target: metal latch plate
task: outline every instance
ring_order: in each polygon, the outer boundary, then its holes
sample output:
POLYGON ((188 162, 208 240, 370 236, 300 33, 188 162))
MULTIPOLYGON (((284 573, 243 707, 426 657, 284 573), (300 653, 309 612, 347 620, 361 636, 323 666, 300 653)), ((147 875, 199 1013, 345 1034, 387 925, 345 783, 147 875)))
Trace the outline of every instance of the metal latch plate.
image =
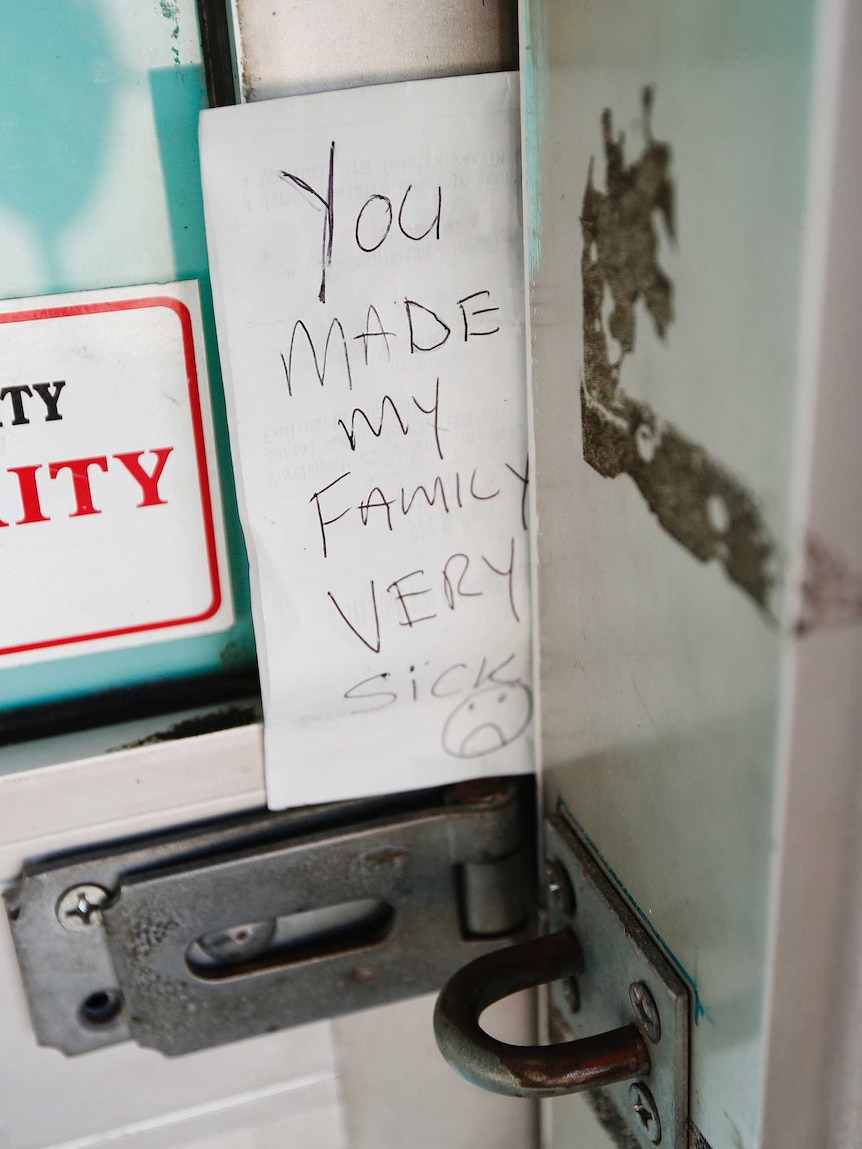
POLYGON ((461 964, 510 940, 527 924, 530 805, 510 779, 430 791, 245 817, 28 866, 5 899, 38 1042, 75 1054, 131 1038, 171 1056, 436 989, 461 964), (313 945, 290 944, 287 927, 309 915, 324 921, 344 907, 370 907, 365 929, 352 936, 349 928, 318 931, 313 945), (256 941, 263 932, 265 945, 247 950, 248 960, 211 965, 195 959, 201 938, 256 941), (102 1014, 85 1006, 104 1002, 102 1014))

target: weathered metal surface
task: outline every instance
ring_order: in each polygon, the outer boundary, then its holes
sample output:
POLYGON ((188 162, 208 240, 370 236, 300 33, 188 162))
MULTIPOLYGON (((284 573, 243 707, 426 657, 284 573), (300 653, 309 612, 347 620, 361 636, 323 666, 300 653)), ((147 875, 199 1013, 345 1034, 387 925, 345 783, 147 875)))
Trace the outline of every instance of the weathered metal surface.
POLYGON ((626 1119, 635 1145, 663 1144, 684 1149, 688 1134, 688 996, 683 983, 628 904, 563 818, 554 815, 546 821, 546 868, 549 935, 483 956, 455 974, 441 993, 435 1014, 435 1033, 443 1055, 462 1076, 485 1089, 512 1096, 548 1098, 607 1086, 609 1099, 626 1119), (514 1047, 492 1037, 480 1027, 479 1019, 485 1007, 511 993, 552 982, 550 1011, 558 1044, 514 1047))
MULTIPOLYGON (((633 1022, 643 1036, 649 1059, 649 1072, 638 1076, 655 1102, 662 1131, 662 1146, 685 1149, 688 1137, 689 1040, 690 1006, 688 991, 671 962, 653 940, 643 923, 564 817, 554 814, 545 822, 545 848, 548 859, 564 868, 574 890, 575 910, 572 919, 550 898, 548 908, 548 923, 551 930, 570 924, 583 950, 583 970, 578 977, 580 1009, 572 1013, 560 983, 550 986, 551 1003, 571 1038, 633 1022)), ((649 1147, 652 1126, 643 1122, 631 1102, 628 1082, 610 1085, 604 1092, 627 1121, 638 1144, 649 1147)))
POLYGON ((636 348, 636 306, 642 302, 662 340, 674 318, 674 285, 659 263, 657 217, 661 220, 671 241, 676 239, 675 185, 671 175, 671 145, 652 137, 652 89, 643 92, 644 151, 636 160, 626 164, 623 132, 615 136, 611 112, 606 108, 602 120, 605 161, 605 191, 597 188, 591 163, 581 211, 584 361, 581 388, 583 454, 585 461, 606 478, 629 474, 661 527, 701 562, 718 561, 728 576, 769 615, 773 608, 771 598, 779 575, 776 543, 758 501, 742 482, 698 444, 657 414, 649 404, 628 395, 620 385, 625 364, 636 348), (605 319, 606 296, 613 306, 605 319), (617 355, 611 352, 611 340, 619 347, 617 355))
POLYGON ((490 1091, 516 1097, 553 1097, 629 1079, 649 1072, 650 1062, 645 1043, 634 1025, 623 1026, 613 1031, 551 1046, 514 1046, 492 1037, 479 1027, 479 1016, 488 1005, 510 994, 564 977, 573 977, 581 970, 582 956, 577 940, 569 929, 475 959, 451 978, 440 996, 435 1013, 435 1030, 441 1051, 451 1065, 469 1081, 490 1091))
POLYGON ((529 916, 522 889, 487 886, 491 907, 480 908, 459 887, 458 870, 509 864, 525 833, 517 785, 508 781, 469 805, 446 789, 246 817, 28 867, 5 899, 37 1039, 72 1055, 129 1038, 169 1054, 177 1054, 436 989, 462 962, 516 935, 529 916), (89 928, 70 932, 57 919, 56 908, 65 891, 97 884, 111 895, 89 928), (98 1014, 99 995, 122 995, 124 1009, 98 1014), (495 926, 493 938, 476 928, 484 917, 495 926), (256 935, 274 921, 269 940, 261 946, 256 935))
POLYGON ((517 66, 518 45, 517 6, 513 0, 489 0, 465 4, 457 0, 438 0, 434 5, 418 6, 408 0, 368 0, 360 5, 348 0, 332 0, 327 4, 272 3, 268 0, 232 0, 242 93, 246 101, 371 84, 509 69, 517 66))

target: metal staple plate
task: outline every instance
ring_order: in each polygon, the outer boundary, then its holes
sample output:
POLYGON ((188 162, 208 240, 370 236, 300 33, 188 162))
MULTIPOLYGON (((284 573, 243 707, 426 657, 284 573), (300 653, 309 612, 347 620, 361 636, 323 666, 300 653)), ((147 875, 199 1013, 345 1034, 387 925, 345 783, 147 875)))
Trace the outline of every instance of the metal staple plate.
POLYGON ((525 886, 483 878, 499 865, 511 872, 512 854, 527 847, 529 819, 512 781, 492 782, 237 818, 28 866, 5 900, 37 1041, 73 1055, 130 1038, 168 1054, 178 1054, 435 989, 461 964, 510 940, 526 922, 528 912, 525 886), (267 954, 239 923, 259 923, 309 911, 332 917, 344 906, 384 906, 380 932, 353 940, 336 930, 335 940, 310 952, 282 947, 267 954), (252 960, 215 971, 193 960, 202 942, 217 957, 230 930, 252 960), (90 912, 78 893, 96 889, 107 893, 90 912), (492 905, 476 905, 475 889, 492 905))
POLYGON ((639 1026, 649 1051, 651 1070, 640 1083, 625 1081, 602 1089, 638 1143, 648 1149, 657 1144, 668 1149, 688 1149, 689 996, 685 984, 626 901, 563 817, 554 815, 545 821, 545 855, 549 865, 548 929, 551 933, 571 926, 583 951, 583 971, 573 983, 556 981, 551 988, 552 1015, 562 1019, 566 1030, 565 1039, 583 1037, 633 1023, 639 1026))

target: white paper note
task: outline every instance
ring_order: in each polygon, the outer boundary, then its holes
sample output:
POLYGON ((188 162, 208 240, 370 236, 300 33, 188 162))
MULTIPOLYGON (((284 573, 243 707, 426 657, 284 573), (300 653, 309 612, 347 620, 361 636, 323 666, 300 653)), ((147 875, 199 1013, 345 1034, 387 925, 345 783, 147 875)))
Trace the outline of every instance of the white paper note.
POLYGON ((264 700, 268 801, 272 808, 442 784, 467 778, 533 769, 524 321, 517 76, 496 74, 390 85, 291 98, 202 113, 201 150, 207 228, 238 489, 250 558, 264 700))

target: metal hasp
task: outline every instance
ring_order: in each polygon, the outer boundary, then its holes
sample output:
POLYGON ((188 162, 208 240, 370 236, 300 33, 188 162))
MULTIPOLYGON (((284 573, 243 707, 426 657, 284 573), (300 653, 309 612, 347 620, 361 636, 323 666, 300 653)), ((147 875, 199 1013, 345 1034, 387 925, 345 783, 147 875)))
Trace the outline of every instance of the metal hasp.
POLYGON ((466 1080, 497 1093, 525 1097, 550 1097, 599 1088, 637 1144, 688 1149, 688 1060, 689 1000, 686 986, 625 899, 565 819, 554 815, 545 822, 546 879, 548 935, 477 958, 451 978, 439 997, 435 1013, 435 1033, 443 1056, 466 1080), (559 1043, 544 1046, 514 1047, 489 1036, 478 1023, 485 1007, 516 991, 550 984, 549 1027, 559 1043))
POLYGON ((512 941, 530 921, 532 781, 493 780, 415 793, 235 818, 26 866, 15 887, 4 895, 37 1041, 72 1055, 130 1039, 171 1056, 437 989, 464 961, 512 941))

